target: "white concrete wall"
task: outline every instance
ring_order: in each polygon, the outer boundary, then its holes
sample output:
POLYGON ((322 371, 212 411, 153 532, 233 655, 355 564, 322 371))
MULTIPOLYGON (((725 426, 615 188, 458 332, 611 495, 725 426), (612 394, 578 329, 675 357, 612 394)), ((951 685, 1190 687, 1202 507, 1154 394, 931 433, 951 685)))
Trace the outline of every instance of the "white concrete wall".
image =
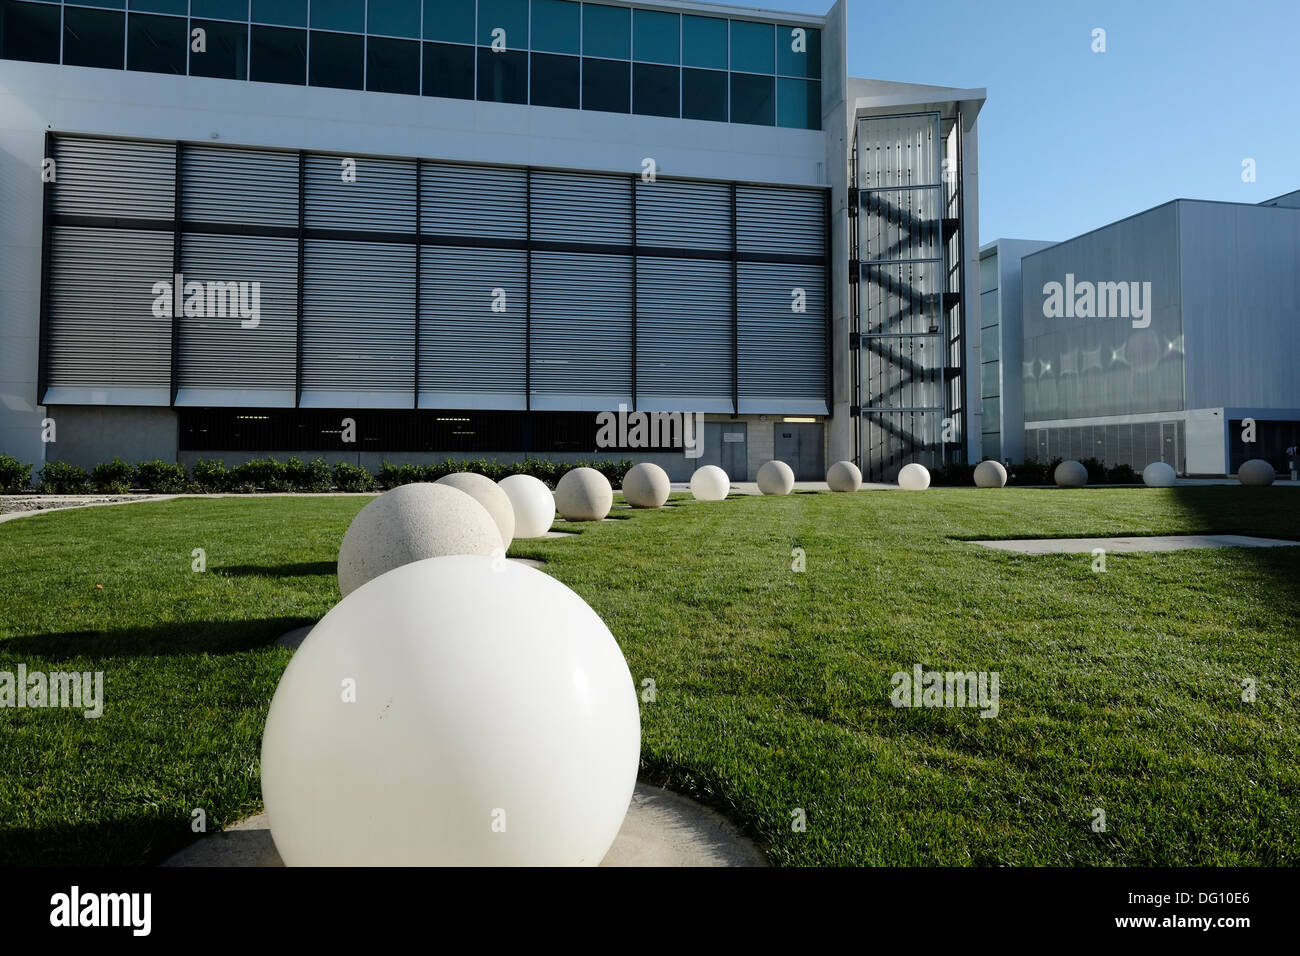
POLYGON ((1186 469, 1187 475, 1208 476, 1219 476, 1228 474, 1227 419, 1222 408, 1189 410, 1185 416, 1186 469))

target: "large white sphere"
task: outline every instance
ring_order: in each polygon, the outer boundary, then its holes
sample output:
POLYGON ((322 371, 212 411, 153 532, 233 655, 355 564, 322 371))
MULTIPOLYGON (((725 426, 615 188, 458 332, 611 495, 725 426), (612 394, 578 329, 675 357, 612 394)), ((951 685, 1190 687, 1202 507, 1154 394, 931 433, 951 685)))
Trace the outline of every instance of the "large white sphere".
POLYGON ((1151 487, 1173 487, 1176 482, 1176 473, 1172 466, 1163 462, 1153 462, 1144 469, 1142 475, 1145 485, 1151 487))
POLYGON ((918 463, 909 463, 900 469, 897 479, 899 487, 903 490, 916 491, 928 489, 932 477, 926 467, 918 463))
POLYGON ((1054 472, 1054 481, 1059 487, 1072 488, 1084 487, 1088 480, 1087 468, 1078 461, 1069 460, 1059 463, 1054 472))
POLYGON ((502 479, 498 484, 510 499, 515 518, 515 538, 540 538, 549 531, 555 518, 555 501, 551 491, 544 482, 531 475, 517 474, 502 479))
POLYGON ((828 470, 826 478, 829 489, 834 492, 855 492, 861 487, 862 477, 860 470, 853 462, 845 460, 834 463, 828 470))
POLYGON ((777 460, 767 462, 760 467, 757 476, 757 484, 761 493, 765 495, 788 495, 793 489, 795 480, 793 471, 787 463, 777 460))
POLYGON ((427 558, 459 554, 491 555, 501 547, 501 536, 489 513, 471 496, 453 487, 431 483, 414 483, 393 488, 371 500, 352 521, 343 537, 338 560, 338 582, 343 597, 368 581, 399 566, 427 558))
POLYGON ((287 866, 597 865, 620 830, 635 785, 640 746, 639 700, 621 650, 599 616, 563 583, 529 567, 475 555, 417 561, 376 578, 339 603, 314 628, 285 670, 270 706, 261 752, 262 791, 276 847, 287 866))
POLYGON ((634 465, 626 474, 622 483, 622 492, 628 504, 635 508, 660 508, 668 499, 671 488, 669 476, 663 468, 651 462, 644 462, 634 465))
POLYGON ((557 510, 565 519, 573 521, 591 521, 604 519, 612 508, 613 492, 608 479, 601 473, 589 467, 579 467, 566 472, 558 482, 554 495, 557 510))
POLYGON ((1241 484, 1247 486, 1269 486, 1275 481, 1275 473, 1273 465, 1266 461, 1259 459, 1253 459, 1245 462, 1239 467, 1237 475, 1241 484))
POLYGON ((439 479, 435 483, 454 487, 470 495, 486 509, 499 530, 503 548, 508 550, 515 534, 516 519, 511 499, 494 481, 481 474, 466 472, 449 474, 439 479))
POLYGON ((980 488, 1000 488, 1006 485, 1008 478, 1006 470, 1000 462, 991 459, 980 462, 975 468, 973 474, 974 484, 980 488))
POLYGON ((717 501, 725 499, 729 491, 730 483, 728 474, 721 467, 714 465, 706 465, 701 467, 694 472, 690 481, 690 490, 696 500, 705 501, 717 501))

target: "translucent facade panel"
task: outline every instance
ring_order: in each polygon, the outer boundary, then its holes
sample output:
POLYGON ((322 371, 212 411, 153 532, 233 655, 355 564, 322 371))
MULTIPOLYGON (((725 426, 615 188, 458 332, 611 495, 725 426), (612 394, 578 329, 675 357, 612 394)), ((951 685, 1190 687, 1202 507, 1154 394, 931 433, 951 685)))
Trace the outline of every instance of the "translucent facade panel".
POLYGON ((863 262, 898 260, 938 259, 942 254, 942 197, 938 187, 901 190, 875 190, 861 193, 861 212, 859 216, 859 256, 863 262))

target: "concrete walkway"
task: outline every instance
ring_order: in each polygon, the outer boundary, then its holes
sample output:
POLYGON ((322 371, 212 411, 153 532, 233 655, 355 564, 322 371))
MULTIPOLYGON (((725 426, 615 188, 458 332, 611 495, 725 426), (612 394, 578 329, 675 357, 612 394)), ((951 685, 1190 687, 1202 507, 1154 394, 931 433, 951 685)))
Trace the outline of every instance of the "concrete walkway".
POLYGON ((978 540, 970 543, 993 549, 1022 554, 1090 554, 1094 549, 1101 548, 1108 553, 1161 552, 1196 549, 1232 547, 1261 548, 1300 546, 1300 541, 1233 535, 1167 535, 1160 536, 1036 539, 978 540))

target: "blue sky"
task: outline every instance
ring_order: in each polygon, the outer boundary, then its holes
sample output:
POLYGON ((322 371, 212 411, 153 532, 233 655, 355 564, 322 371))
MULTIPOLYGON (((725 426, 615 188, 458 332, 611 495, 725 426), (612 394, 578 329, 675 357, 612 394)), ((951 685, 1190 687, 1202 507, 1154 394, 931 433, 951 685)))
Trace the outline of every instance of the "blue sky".
MULTIPOLYGON (((1062 240, 1177 197, 1254 203, 1300 188, 1300 0, 985 0, 931 0, 927 3, 848 0, 848 73, 855 76, 961 87, 986 87, 989 96, 979 120, 980 242, 1002 237, 1062 240), (1107 52, 1091 52, 1092 30, 1106 29, 1107 52), (1255 159, 1257 182, 1242 183, 1242 160, 1255 159)), ((825 13, 827 0, 794 0, 789 8, 825 13)))

